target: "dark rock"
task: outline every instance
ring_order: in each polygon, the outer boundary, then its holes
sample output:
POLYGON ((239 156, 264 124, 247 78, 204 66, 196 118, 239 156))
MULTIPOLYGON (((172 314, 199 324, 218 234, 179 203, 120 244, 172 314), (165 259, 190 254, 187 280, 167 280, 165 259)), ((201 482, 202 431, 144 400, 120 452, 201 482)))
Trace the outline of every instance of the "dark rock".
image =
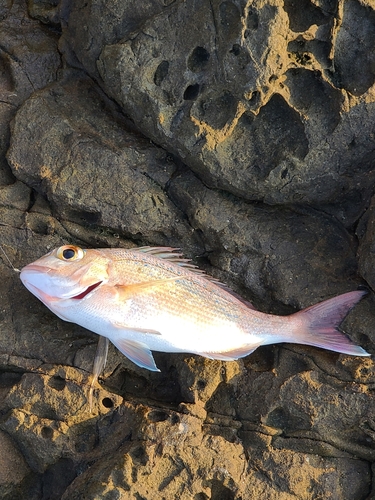
POLYGON ((102 226, 140 241, 152 241, 160 245, 181 246, 199 253, 201 248, 183 213, 174 206, 165 194, 165 188, 177 168, 164 149, 158 148, 142 137, 133 133, 117 113, 114 117, 106 108, 106 101, 89 81, 74 79, 48 87, 26 102, 18 113, 13 125, 12 144, 7 156, 16 176, 51 200, 55 214, 64 219, 72 220, 84 225, 102 226))
POLYGON ((28 11, 30 16, 41 21, 42 23, 50 25, 54 27, 59 27, 60 23, 60 0, 27 0, 28 7, 28 11))
POLYGON ((360 225, 358 229, 358 235, 360 238, 360 243, 358 251, 360 273, 372 289, 375 290, 375 258, 374 260, 375 249, 375 197, 373 197, 370 205, 367 211, 363 217, 360 225))
POLYGON ((58 71, 61 66, 61 59, 57 49, 57 38, 56 34, 40 29, 39 23, 29 18, 26 12, 24 2, 17 0, 10 2, 3 2, 0 8, 0 186, 8 185, 12 183, 14 179, 5 160, 5 155, 9 145, 10 133, 9 124, 20 104, 36 90, 44 87, 57 78, 58 71))
POLYGON ((0 444, 1 448, 0 463, 0 482, 2 493, 4 498, 14 490, 16 486, 18 486, 29 473, 30 471, 24 458, 12 441, 12 439, 4 432, 0 432, 0 444))
MULTIPOLYGON (((124 5, 103 14, 100 5, 87 2, 72 9, 63 38, 66 55, 73 50, 80 63, 125 110, 145 134, 177 155, 210 186, 224 189, 250 200, 262 200, 270 204, 301 203, 324 208, 350 225, 356 220, 368 201, 371 191, 369 187, 374 180, 374 147, 369 137, 373 134, 373 102, 346 104, 346 90, 362 97, 374 81, 371 47, 375 24, 373 10, 355 0, 344 3, 342 24, 336 23, 338 8, 335 2, 326 2, 316 5, 307 0, 298 6, 292 2, 284 2, 284 8, 268 4, 249 8, 236 1, 212 5, 207 1, 191 0, 166 6, 149 2, 124 18, 124 5), (108 26, 100 31, 106 35, 92 38, 91 27, 108 26), (142 112, 146 102, 148 113, 142 112)), ((125 8, 133 8, 132 1, 125 8)))
POLYGON ((351 236, 334 218, 318 212, 301 207, 287 208, 253 205, 224 193, 208 189, 192 174, 186 173, 173 179, 169 188, 169 194, 188 216, 193 227, 201 233, 212 264, 228 273, 223 279, 227 282, 232 278, 237 285, 241 284, 253 293, 255 300, 261 299, 263 305, 279 301, 290 306, 301 308, 325 298, 324 293, 332 295, 356 288, 358 282, 356 276, 355 242, 351 236), (311 290, 318 290, 322 295, 312 297, 311 290))
POLYGON ((375 11, 368 5, 362 4, 356 0, 348 0, 343 6, 343 13, 342 22, 336 38, 335 49, 335 54, 333 60, 336 71, 333 78, 338 87, 344 88, 356 96, 364 94, 375 82, 375 58, 372 48, 375 41, 375 11))

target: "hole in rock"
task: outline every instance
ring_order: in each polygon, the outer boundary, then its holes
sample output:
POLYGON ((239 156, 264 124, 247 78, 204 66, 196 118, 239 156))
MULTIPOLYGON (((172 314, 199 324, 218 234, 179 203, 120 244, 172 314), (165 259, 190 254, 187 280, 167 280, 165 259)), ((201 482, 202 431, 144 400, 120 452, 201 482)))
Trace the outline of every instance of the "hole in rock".
POLYGON ((196 117, 206 122, 210 126, 217 129, 221 129, 222 128, 235 117, 237 111, 238 101, 229 91, 225 91, 219 95, 212 94, 210 95, 205 95, 204 99, 201 99, 195 111, 196 117))
POLYGON ((93 225, 101 223, 100 222, 101 218, 101 214, 95 212, 83 211, 81 213, 80 211, 80 216, 81 220, 88 223, 89 224, 93 224, 93 225))
POLYGON ((209 500, 209 497, 203 492, 201 492, 199 493, 194 496, 194 500, 209 500))
POLYGON ((165 421, 169 418, 169 414, 167 412, 160 410, 153 410, 155 411, 151 411, 147 416, 148 420, 152 422, 160 422, 165 421))
POLYGON ((234 500, 235 496, 234 492, 224 485, 218 480, 212 480, 211 493, 211 500, 234 500))
POLYGON ((102 405, 106 408, 112 408, 114 405, 113 401, 110 398, 106 397, 102 399, 102 405))
POLYGON ((158 65, 158 66, 155 72, 154 77, 154 81, 155 85, 160 86, 162 82, 166 77, 168 75, 169 69, 169 62, 165 60, 158 65))
POLYGON ((284 0, 284 8, 289 18, 290 29, 295 32, 301 32, 305 31, 314 24, 318 26, 328 22, 330 18, 321 8, 317 6, 310 0, 284 0))
POLYGON ((156 374, 155 377, 148 380, 143 377, 125 370, 119 370, 106 379, 107 387, 123 396, 127 398, 131 397, 136 400, 148 398, 154 401, 163 402, 177 406, 182 402, 191 402, 185 400, 181 393, 181 388, 178 381, 178 373, 174 366, 168 369, 165 363, 163 369, 163 354, 155 352, 156 365, 161 369, 161 374, 156 374))
POLYGON ((330 61, 330 55, 331 45, 327 41, 319 40, 309 40, 305 39, 301 34, 296 39, 289 42, 287 49, 296 59, 297 62, 299 57, 304 54, 309 53, 313 54, 318 61, 323 67, 327 67, 331 64, 330 61))
POLYGON ((198 97, 200 88, 199 84, 194 84, 189 86, 185 89, 185 91, 183 97, 184 100, 194 100, 198 97))
POLYGON ((49 379, 48 384, 50 387, 58 391, 60 391, 64 389, 66 385, 66 380, 63 378, 59 376, 54 376, 49 379))
POLYGON ((249 104, 254 105, 258 103, 260 99, 260 92, 258 91, 253 91, 251 95, 251 97, 249 97, 248 102, 249 104))
POLYGON ((309 118, 310 123, 309 127, 317 127, 314 123, 319 123, 319 127, 325 131, 321 132, 318 128, 314 133, 314 140, 318 140, 321 133, 321 139, 334 131, 341 119, 341 108, 343 101, 342 93, 324 80, 319 72, 300 68, 295 68, 288 70, 285 74, 286 78, 285 82, 290 92, 290 104, 300 111, 309 118))
POLYGON ((197 381, 197 386, 198 390, 203 390, 206 386, 207 384, 205 380, 204 380, 201 379, 197 381))
POLYGON ((54 432, 50 427, 44 426, 43 428, 42 426, 41 433, 42 437, 46 439, 52 439, 54 432))
POLYGON ((68 207, 64 213, 64 217, 80 224, 83 222, 89 225, 96 225, 101 223, 102 217, 101 213, 92 211, 93 212, 82 210, 76 210, 72 208, 68 207))
POLYGON ((174 424, 180 423, 180 419, 179 415, 175 414, 172 414, 170 420, 172 425, 176 425, 174 424))
POLYGON ((134 449, 129 453, 135 464, 138 464, 144 466, 147 464, 148 460, 148 456, 145 450, 142 446, 139 446, 134 449))
POLYGON ((239 44, 235 44, 231 47, 233 48, 228 52, 235 54, 233 55, 238 56, 240 54, 241 50, 241 48, 239 44))
POLYGON ((8 388, 12 387, 17 384, 19 383, 22 378, 23 374, 22 372, 0 372, 0 388, 8 388))
POLYGON ((210 54, 205 48, 198 46, 193 51, 189 57, 188 62, 188 67, 191 71, 196 72, 203 70, 207 65, 210 57, 210 54))
POLYGON ((308 430, 311 426, 309 416, 305 413, 296 409, 293 410, 293 414, 288 408, 279 407, 272 410, 267 416, 266 425, 279 429, 287 433, 291 432, 295 432, 299 430, 308 430))
POLYGON ((251 6, 248 10, 247 21, 247 27, 252 30, 256 30, 258 28, 259 24, 259 15, 256 9, 252 7, 251 6))

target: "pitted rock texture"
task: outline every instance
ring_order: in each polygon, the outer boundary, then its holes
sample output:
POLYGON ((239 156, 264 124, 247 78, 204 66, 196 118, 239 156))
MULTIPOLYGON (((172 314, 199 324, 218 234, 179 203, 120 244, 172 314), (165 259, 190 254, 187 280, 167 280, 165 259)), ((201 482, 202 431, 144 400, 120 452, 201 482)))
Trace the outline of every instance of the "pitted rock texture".
POLYGON ((374 359, 345 356, 307 346, 284 344, 260 347, 252 355, 235 362, 211 361, 198 356, 154 353, 160 374, 138 368, 111 345, 107 364, 94 391, 93 410, 89 411, 88 390, 98 336, 58 318, 25 289, 7 259, 18 269, 65 242, 87 247, 175 246, 262 311, 284 315, 363 285, 370 291, 340 326, 356 343, 375 354, 374 197, 374 67, 375 9, 370 0, 232 0, 142 0, 17 1, 0 4, 0 246, 1 285, 0 334, 0 496, 6 500, 129 499, 202 500, 295 499, 370 500, 374 498, 375 426, 374 359))
POLYGON ((63 35, 67 53, 74 52, 82 65, 124 109, 146 135, 176 154, 209 185, 227 190, 246 199, 264 201, 270 204, 301 203, 316 206, 341 204, 330 209, 338 216, 356 218, 368 200, 374 178, 373 166, 374 152, 373 139, 374 107, 373 84, 375 78, 372 47, 375 34, 375 16, 371 6, 357 0, 324 2, 235 1, 188 0, 183 2, 170 2, 162 8, 162 2, 148 2, 143 15, 129 1, 106 13, 103 20, 96 2, 76 2, 63 35), (100 28, 106 19, 110 28, 97 38, 91 27, 100 28))

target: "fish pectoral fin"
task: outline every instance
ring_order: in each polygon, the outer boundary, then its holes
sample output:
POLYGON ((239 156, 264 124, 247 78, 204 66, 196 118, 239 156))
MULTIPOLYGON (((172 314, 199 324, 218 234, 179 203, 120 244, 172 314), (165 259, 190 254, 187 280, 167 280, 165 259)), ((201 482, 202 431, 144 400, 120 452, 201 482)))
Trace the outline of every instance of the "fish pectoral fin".
POLYGON ((153 371, 160 371, 156 365, 151 351, 146 344, 137 341, 125 339, 116 339, 115 341, 111 340, 117 348, 128 358, 137 365, 143 368, 153 371))
POLYGON ((163 279, 159 279, 143 282, 132 284, 127 284, 123 285, 119 284, 115 285, 115 289, 120 298, 126 299, 135 294, 141 293, 146 290, 160 286, 164 285, 171 282, 181 279, 180 275, 175 277, 167 278, 163 279))
POLYGON ((200 352, 199 354, 205 357, 212 359, 227 361, 232 361, 246 356, 250 354, 259 347, 262 343, 261 342, 257 344, 246 344, 232 350, 217 352, 200 352))
POLYGON ((154 335, 163 335, 158 331, 150 329, 132 328, 125 324, 121 323, 117 321, 113 321, 111 325, 119 329, 139 333, 154 335))

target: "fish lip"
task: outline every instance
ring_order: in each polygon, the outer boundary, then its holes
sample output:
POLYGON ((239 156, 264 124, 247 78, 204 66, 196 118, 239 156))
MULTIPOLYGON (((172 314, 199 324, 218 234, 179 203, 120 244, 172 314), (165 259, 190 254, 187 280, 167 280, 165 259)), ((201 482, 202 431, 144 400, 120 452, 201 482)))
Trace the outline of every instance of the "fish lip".
POLYGON ((47 294, 41 290, 31 283, 25 280, 24 284, 28 290, 32 293, 48 307, 49 303, 58 301, 60 299, 57 297, 55 297, 47 294))
POLYGON ((31 264, 29 264, 27 265, 21 269, 21 273, 24 271, 38 273, 49 273, 51 270, 51 268, 46 266, 37 265, 31 264))

